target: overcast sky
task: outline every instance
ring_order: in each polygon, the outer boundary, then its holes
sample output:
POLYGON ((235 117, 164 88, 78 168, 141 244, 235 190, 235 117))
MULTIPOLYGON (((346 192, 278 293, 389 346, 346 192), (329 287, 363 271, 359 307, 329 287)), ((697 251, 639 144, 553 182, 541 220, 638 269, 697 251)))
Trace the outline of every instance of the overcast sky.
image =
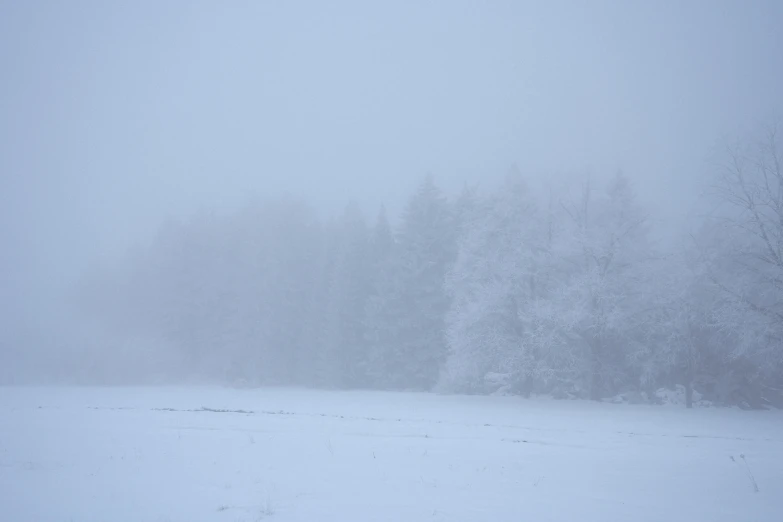
POLYGON ((372 213, 383 200, 395 213, 416 182, 428 171, 450 192, 466 181, 483 183, 501 176, 513 162, 532 175, 572 172, 612 173, 620 167, 635 180, 643 197, 672 215, 684 215, 696 194, 712 144, 723 135, 739 134, 780 109, 783 86, 783 1, 648 1, 430 2, 160 1, 0 1, 0 282, 5 306, 26 314, 56 289, 62 289, 94 257, 119 253, 130 243, 148 238, 167 215, 185 215, 202 205, 230 210, 252 194, 273 195, 286 191, 304 197, 327 212, 357 198, 372 213))

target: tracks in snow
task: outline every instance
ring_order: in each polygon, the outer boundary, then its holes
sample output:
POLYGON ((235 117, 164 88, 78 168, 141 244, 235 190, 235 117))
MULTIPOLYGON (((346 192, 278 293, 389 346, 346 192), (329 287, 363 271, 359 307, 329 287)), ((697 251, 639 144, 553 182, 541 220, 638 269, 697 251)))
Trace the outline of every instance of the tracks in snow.
MULTIPOLYGON (((248 416, 286 416, 335 419, 339 420, 398 423, 404 422, 478 428, 494 428, 540 432, 579 434, 591 433, 586 430, 563 428, 543 428, 539 427, 508 424, 478 423, 471 423, 415 418, 386 418, 320 413, 305 413, 282 410, 253 410, 212 408, 203 406, 195 409, 159 408, 150 408, 149 411, 178 413, 211 413, 232 414, 248 416)), ((714 435, 649 433, 626 431, 612 431, 611 434, 633 437, 676 438, 699 439, 728 440, 754 442, 783 442, 783 440, 768 438, 759 439, 743 437, 714 435)), ((92 410, 110 410, 114 411, 143 410, 139 408, 125 407, 87 407, 92 410)), ((521 438, 502 439, 503 442, 520 443, 542 443, 521 438)))

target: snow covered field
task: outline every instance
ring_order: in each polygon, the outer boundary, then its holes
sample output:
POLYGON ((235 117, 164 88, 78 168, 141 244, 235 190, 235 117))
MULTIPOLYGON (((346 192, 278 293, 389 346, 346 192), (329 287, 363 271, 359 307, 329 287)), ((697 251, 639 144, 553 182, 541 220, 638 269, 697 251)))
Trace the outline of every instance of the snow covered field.
POLYGON ((406 522, 417 521, 706 521, 783 521, 783 415, 779 412, 744 412, 735 410, 616 405, 493 397, 470 397, 364 392, 329 392, 283 389, 168 388, 0 388, 0 520, 18 522, 127 522, 384 521, 406 522))

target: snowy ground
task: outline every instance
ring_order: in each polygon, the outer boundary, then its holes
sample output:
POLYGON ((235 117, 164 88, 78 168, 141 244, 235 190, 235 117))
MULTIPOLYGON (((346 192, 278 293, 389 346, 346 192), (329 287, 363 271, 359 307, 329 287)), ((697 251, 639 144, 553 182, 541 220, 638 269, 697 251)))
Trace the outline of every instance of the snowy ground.
POLYGON ((0 388, 0 520, 27 522, 127 522, 384 521, 576 521, 580 522, 643 521, 783 521, 783 413, 717 409, 687 410, 669 407, 616 405, 507 398, 293 390, 232 390, 209 388, 0 388), (756 493, 749 469, 759 487, 756 493))

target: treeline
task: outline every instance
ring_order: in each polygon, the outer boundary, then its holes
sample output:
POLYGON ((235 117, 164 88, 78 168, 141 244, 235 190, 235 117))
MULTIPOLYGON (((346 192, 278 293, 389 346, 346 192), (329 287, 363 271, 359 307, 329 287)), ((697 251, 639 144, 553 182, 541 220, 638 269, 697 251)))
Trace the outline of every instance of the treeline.
POLYGON ((648 392, 678 383, 714 402, 759 407, 778 402, 783 378, 783 173, 780 137, 772 132, 765 139, 731 151, 717 173, 711 196, 718 210, 682 233, 681 241, 656 244, 655 219, 638 202, 629 179, 619 174, 603 187, 586 181, 564 192, 532 190, 524 173, 512 169, 499 189, 489 194, 468 188, 450 201, 429 177, 423 181, 393 228, 383 210, 369 222, 355 204, 325 223, 306 204, 295 200, 257 201, 228 216, 202 212, 186 222, 167 222, 151 244, 130 254, 123 264, 87 278, 79 289, 83 306, 108 344, 88 359, 95 372, 112 381, 120 374, 131 380, 156 376, 160 381, 204 380, 231 384, 278 385, 490 393, 502 386, 507 392, 601 399, 627 391, 648 392))

